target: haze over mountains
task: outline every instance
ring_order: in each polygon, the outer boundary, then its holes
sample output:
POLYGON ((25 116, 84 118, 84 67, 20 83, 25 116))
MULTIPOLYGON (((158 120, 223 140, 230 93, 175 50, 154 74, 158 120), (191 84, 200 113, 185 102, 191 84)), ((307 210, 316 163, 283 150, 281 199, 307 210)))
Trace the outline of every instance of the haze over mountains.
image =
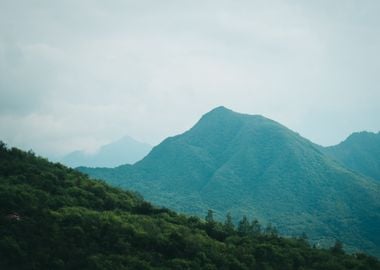
POLYGON ((115 167, 124 164, 132 164, 140 160, 149 153, 152 147, 145 143, 140 142, 128 136, 124 136, 124 137, 116 141, 109 144, 103 146, 94 153, 87 153, 83 151, 75 151, 67 155, 61 159, 61 163, 71 167, 85 166, 92 167, 115 167))
POLYGON ((299 235, 304 231, 315 244, 328 245, 337 239, 341 239, 349 250, 363 250, 380 256, 380 185, 377 181, 345 167, 322 148, 276 122, 261 116, 240 114, 219 106, 203 116, 195 126, 183 134, 168 138, 158 145, 142 160, 133 165, 125 165, 112 169, 91 168, 78 168, 93 177, 104 179, 111 184, 138 191, 147 199, 155 203, 169 207, 179 211, 203 216, 208 209, 213 209, 221 219, 228 211, 237 219, 244 215, 257 218, 263 223, 270 222, 277 226, 282 234, 299 235))

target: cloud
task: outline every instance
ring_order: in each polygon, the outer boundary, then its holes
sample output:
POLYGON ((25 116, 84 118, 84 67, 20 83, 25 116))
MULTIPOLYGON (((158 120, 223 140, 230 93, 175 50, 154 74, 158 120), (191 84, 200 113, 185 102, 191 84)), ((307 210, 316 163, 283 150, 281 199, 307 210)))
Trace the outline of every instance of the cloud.
POLYGON ((3 139, 12 144, 34 149, 49 156, 57 156, 76 149, 90 150, 127 134, 138 139, 154 144, 169 136, 182 132, 191 127, 201 115, 216 106, 224 105, 238 111, 255 114, 261 114, 279 121, 318 143, 327 144, 337 143, 354 130, 378 130, 380 125, 378 117, 380 96, 377 85, 380 56, 377 51, 380 44, 378 11, 380 6, 376 0, 359 4, 355 1, 320 1, 316 2, 286 1, 149 1, 18 1, 2 1, 0 8, 0 133, 3 139))

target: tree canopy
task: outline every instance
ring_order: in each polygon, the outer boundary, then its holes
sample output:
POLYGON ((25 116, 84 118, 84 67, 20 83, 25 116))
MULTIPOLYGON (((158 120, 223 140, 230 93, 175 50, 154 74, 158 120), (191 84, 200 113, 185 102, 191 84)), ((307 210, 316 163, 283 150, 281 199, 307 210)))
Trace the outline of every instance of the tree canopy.
POLYGON ((230 216, 224 224, 209 218, 207 221, 179 214, 165 208, 159 208, 142 199, 139 195, 111 187, 100 181, 89 180, 87 176, 60 164, 54 164, 29 152, 25 152, 15 148, 9 149, 0 142, 0 269, 16 270, 31 269, 222 269, 346 269, 380 269, 379 260, 364 254, 346 254, 337 244, 329 250, 311 247, 304 238, 285 238, 277 235, 272 226, 270 230, 261 230, 257 221, 242 220, 237 230, 232 225, 230 216))

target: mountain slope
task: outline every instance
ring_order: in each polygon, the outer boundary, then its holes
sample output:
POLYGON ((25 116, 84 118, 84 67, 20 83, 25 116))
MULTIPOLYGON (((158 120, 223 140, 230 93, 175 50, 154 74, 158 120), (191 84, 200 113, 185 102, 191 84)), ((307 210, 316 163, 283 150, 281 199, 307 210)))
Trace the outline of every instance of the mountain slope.
POLYGON ((0 268, 9 270, 42 269, 139 269, 231 269, 235 270, 256 269, 317 269, 321 270, 350 269, 380 269, 380 264, 378 260, 363 254, 352 256, 344 254, 339 243, 329 250, 311 248, 304 239, 287 239, 277 236, 273 230, 260 231, 244 230, 242 225, 236 231, 231 225, 214 222, 211 215, 206 223, 195 217, 184 217, 166 209, 157 208, 133 194, 110 187, 101 182, 90 180, 80 173, 59 164, 53 164, 43 159, 17 149, 7 149, 0 141, 0 268))
POLYGON ((82 151, 75 151, 65 156, 61 161, 64 164, 71 167, 85 166, 92 167, 114 167, 118 166, 122 164, 132 164, 140 160, 150 152, 151 146, 147 144, 139 142, 130 137, 126 136, 119 140, 103 146, 95 153, 86 153, 82 151))
POLYGON ((335 146, 325 148, 326 153, 338 161, 346 167, 379 181, 380 181, 380 133, 362 132, 354 133, 347 138, 346 140, 335 146))
POLYGON ((380 186, 375 181, 365 178, 346 169, 320 151, 320 147, 303 138, 296 133, 273 121, 260 116, 254 116, 236 113, 223 107, 219 107, 208 113, 190 130, 181 135, 169 138, 153 149, 149 155, 133 166, 121 166, 114 169, 98 169, 78 168, 93 177, 105 179, 111 184, 138 191, 151 201, 183 212, 201 215, 208 209, 214 209, 219 219, 230 211, 236 218, 244 215, 275 224, 283 234, 296 235, 306 232, 313 242, 323 245, 329 245, 336 239, 341 239, 350 250, 365 250, 380 256, 380 186))

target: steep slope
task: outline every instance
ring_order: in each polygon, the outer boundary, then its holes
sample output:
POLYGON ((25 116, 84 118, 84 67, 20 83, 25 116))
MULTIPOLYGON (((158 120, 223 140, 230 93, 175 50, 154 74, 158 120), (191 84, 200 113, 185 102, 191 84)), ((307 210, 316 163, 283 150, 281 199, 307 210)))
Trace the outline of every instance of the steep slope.
POLYGON ((244 215, 275 224, 283 234, 298 235, 305 232, 313 242, 323 245, 329 245, 336 239, 341 239, 350 250, 365 250, 380 256, 380 185, 374 181, 356 174, 344 168, 320 151, 320 147, 303 138, 296 133, 273 121, 260 116, 254 116, 236 113, 223 107, 219 107, 208 113, 190 130, 181 135, 169 138, 153 149, 149 155, 133 166, 121 166, 114 169, 96 169, 80 168, 80 170, 96 178, 102 178, 114 185, 136 190, 153 202, 184 212, 203 215, 207 209, 213 209, 220 218, 230 211, 235 218, 244 215))
POLYGON ((64 164, 71 167, 85 166, 92 167, 114 167, 118 166, 122 164, 132 164, 140 160, 148 154, 152 147, 150 145, 136 141, 136 140, 128 136, 125 136, 119 140, 103 146, 97 151, 94 153, 86 153, 83 151, 75 151, 65 156, 61 161, 64 164))
POLYGON ((380 132, 376 133, 368 132, 358 132, 351 135, 344 141, 337 145, 325 148, 326 153, 346 167, 379 181, 380 181, 380 132))
POLYGON ((345 255, 339 242, 329 250, 311 248, 305 240, 278 237, 273 230, 253 231, 242 222, 237 231, 229 224, 224 225, 213 221, 211 215, 206 223, 197 218, 178 215, 170 210, 157 208, 131 193, 112 188, 101 182, 90 180, 80 173, 58 164, 53 164, 30 153, 26 153, 14 148, 8 150, 0 141, 0 268, 10 270, 37 269, 41 270, 48 269, 139 269, 231 269, 235 270, 254 269, 317 269, 321 270, 350 269, 380 269, 380 261, 363 254, 345 255))

